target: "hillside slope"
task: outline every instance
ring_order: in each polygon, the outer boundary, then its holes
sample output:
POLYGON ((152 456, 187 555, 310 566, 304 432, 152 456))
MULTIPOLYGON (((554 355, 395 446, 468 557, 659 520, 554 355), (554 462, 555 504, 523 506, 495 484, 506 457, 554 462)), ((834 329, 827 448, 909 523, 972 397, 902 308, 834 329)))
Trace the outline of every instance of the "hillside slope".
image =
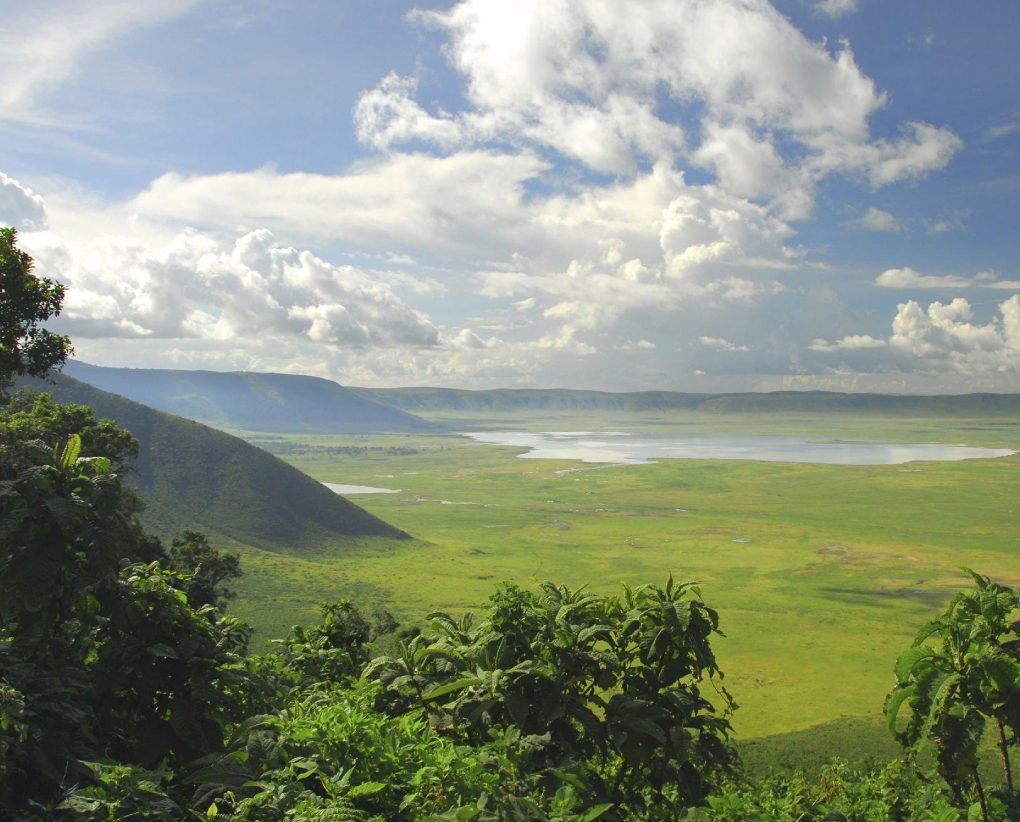
POLYGON ((164 538, 186 528, 195 528, 265 549, 295 551, 326 542, 363 537, 408 538, 406 533, 380 520, 278 458, 242 440, 206 426, 162 412, 60 374, 52 385, 32 380, 31 386, 51 392, 57 401, 86 404, 99 416, 111 419, 131 431, 139 440, 140 448, 134 471, 125 479, 141 493, 147 507, 141 518, 147 527, 164 538))
POLYGON ((692 394, 664 391, 618 393, 561 389, 524 389, 470 390, 435 388, 403 388, 381 389, 351 388, 363 397, 410 412, 429 415, 456 412, 479 413, 494 411, 619 411, 640 413, 692 410, 713 413, 769 413, 814 412, 924 416, 1020 416, 1020 394, 981 394, 925 396, 874 394, 852 394, 819 391, 722 394, 692 394))
POLYGON ((388 407, 349 390, 330 380, 307 376, 269 373, 192 371, 184 370, 108 368, 72 361, 65 364, 64 373, 87 384, 169 413, 222 428, 285 433, 313 432, 320 433, 349 433, 417 431, 431 429, 433 425, 403 411, 388 407))

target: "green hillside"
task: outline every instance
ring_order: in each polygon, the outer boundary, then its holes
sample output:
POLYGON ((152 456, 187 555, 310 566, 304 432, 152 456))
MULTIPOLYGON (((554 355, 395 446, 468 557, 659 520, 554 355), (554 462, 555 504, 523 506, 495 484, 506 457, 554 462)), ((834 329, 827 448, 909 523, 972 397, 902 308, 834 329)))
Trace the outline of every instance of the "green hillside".
POLYGON ((127 479, 145 499, 147 507, 142 518, 147 527, 164 537, 189 527, 262 548, 295 551, 325 543, 364 537, 408 538, 406 533, 383 522, 276 457, 237 438, 198 423, 167 414, 62 375, 51 385, 36 382, 36 386, 51 392, 58 401, 88 404, 99 417, 107 417, 131 431, 139 439, 140 449, 134 472, 127 479))
POLYGON ((468 413, 522 411, 594 411, 659 412, 689 410, 723 414, 750 412, 759 413, 801 412, 806 413, 839 413, 950 417, 991 416, 1020 416, 1020 394, 978 394, 929 396, 878 394, 852 394, 820 391, 719 394, 694 394, 665 391, 651 391, 620 393, 558 389, 522 389, 466 390, 423 387, 381 389, 351 388, 364 398, 416 414, 468 413))
POLYGON ((169 413, 222 428, 285 433, 315 432, 330 433, 400 432, 429 430, 433 425, 404 411, 391 408, 357 394, 329 380, 308 376, 270 373, 108 368, 72 361, 66 364, 65 373, 87 384, 169 413))

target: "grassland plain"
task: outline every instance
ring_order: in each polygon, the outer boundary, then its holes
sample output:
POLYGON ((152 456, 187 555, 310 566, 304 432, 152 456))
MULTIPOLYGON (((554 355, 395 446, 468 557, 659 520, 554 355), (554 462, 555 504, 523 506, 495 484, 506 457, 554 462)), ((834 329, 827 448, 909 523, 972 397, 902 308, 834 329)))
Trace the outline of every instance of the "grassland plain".
MULTIPOLYGON (((920 626, 969 580, 959 569, 967 565, 1012 585, 1020 584, 1020 522, 1016 519, 1020 457, 865 467, 732 461, 665 460, 642 466, 596 466, 567 461, 516 459, 516 449, 480 444, 455 436, 403 435, 360 437, 247 435, 257 443, 290 451, 281 456, 319 481, 399 488, 398 494, 357 496, 359 505, 418 538, 400 545, 368 540, 341 548, 326 545, 299 558, 244 549, 246 572, 237 609, 266 636, 281 635, 289 624, 315 617, 317 601, 345 595, 368 608, 386 607, 404 619, 419 620, 432 609, 460 611, 479 607, 500 580, 529 584, 546 579, 606 591, 674 577, 701 581, 705 599, 720 612, 725 638, 715 643, 728 687, 740 705, 733 722, 749 760, 804 762, 804 755, 884 755, 894 749, 880 726, 882 701, 892 684, 892 664, 920 626)), ((524 414, 510 418, 447 417, 445 421, 476 427, 542 430, 619 430, 789 434, 853 440, 960 443, 1020 449, 1020 425, 1009 419, 919 419, 823 415, 704 415, 680 412, 666 416, 524 414)))

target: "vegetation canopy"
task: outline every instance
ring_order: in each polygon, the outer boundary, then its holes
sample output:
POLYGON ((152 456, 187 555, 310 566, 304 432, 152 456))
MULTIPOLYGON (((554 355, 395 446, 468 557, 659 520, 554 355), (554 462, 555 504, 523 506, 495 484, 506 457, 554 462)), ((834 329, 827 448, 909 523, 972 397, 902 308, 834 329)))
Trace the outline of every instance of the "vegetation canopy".
POLYGON ((41 377, 62 364, 72 351, 70 339, 41 327, 41 323, 60 313, 64 296, 64 286, 52 280, 36 276, 33 272, 33 260, 28 254, 16 247, 16 232, 13 227, 0 228, 0 388, 7 388, 14 376, 25 375, 41 377))

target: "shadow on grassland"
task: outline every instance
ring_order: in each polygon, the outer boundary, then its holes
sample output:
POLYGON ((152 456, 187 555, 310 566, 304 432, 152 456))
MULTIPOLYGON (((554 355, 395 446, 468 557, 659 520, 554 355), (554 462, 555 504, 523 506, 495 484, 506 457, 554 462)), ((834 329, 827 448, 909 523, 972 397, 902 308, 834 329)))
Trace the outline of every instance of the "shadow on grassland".
POLYGON ((844 759, 852 764, 862 764, 868 762, 885 762, 900 755, 903 751, 893 738, 881 717, 841 717, 835 720, 799 731, 738 741, 737 745, 748 775, 754 777, 765 776, 773 772, 788 773, 798 770, 808 774, 815 774, 834 758, 844 759))

